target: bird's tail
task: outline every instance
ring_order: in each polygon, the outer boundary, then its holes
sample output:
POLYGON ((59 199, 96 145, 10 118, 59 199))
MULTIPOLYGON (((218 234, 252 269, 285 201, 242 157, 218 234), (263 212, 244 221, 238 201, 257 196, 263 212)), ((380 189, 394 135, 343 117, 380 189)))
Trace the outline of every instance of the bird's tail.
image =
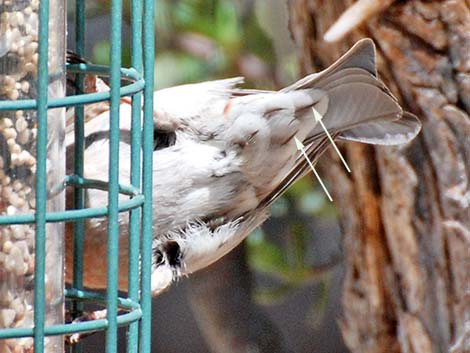
MULTIPOLYGON (((397 100, 381 80, 377 78, 375 58, 375 47, 371 39, 365 39, 358 42, 345 54, 326 70, 306 77, 281 91, 283 93, 292 93, 299 91, 324 92, 323 96, 311 107, 299 111, 297 115, 308 115, 310 119, 314 119, 312 108, 318 111, 317 117, 321 117, 323 124, 334 139, 348 140, 380 145, 394 145, 401 144, 411 141, 419 132, 421 128, 421 123, 413 114, 403 111, 397 100)), ((309 165, 303 156, 299 155, 294 165, 271 192, 266 196, 261 204, 267 206, 271 204, 293 183, 309 171, 309 165)), ((305 152, 314 164, 330 144, 327 136, 321 124, 316 124, 312 130, 304 135, 303 142, 305 146, 305 152)), ((298 119, 305 119, 305 116, 297 116, 298 119)))
MULTIPOLYGON (((337 135, 340 139, 357 141, 365 143, 385 145, 393 145, 405 143, 413 139, 420 132, 421 124, 415 116, 402 110, 396 99, 389 90, 377 76, 375 58, 375 47, 373 41, 369 39, 363 39, 355 44, 352 48, 337 61, 327 69, 317 74, 308 76, 283 90, 285 92, 304 89, 320 89, 326 92, 327 99, 322 100, 315 109, 324 110, 323 120, 324 124, 331 133, 337 135)), ((308 136, 306 142, 316 139, 322 135, 322 127, 318 124, 308 136)))

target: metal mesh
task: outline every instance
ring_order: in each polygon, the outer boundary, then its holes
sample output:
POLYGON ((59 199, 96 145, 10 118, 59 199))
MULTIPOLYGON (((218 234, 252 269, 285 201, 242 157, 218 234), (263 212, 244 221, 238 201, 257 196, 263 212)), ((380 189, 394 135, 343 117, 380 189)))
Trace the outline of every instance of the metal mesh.
MULTIPOLYGON (((40 0, 38 5, 37 52, 37 76, 34 81, 37 86, 37 95, 32 98, 15 95, 3 98, 0 102, 0 120, 9 114, 34 110, 36 119, 35 174, 34 212, 9 214, 0 210, 0 227, 11 227, 15 225, 30 225, 34 231, 34 272, 31 276, 34 296, 32 311, 33 315, 32 325, 23 326, 14 320, 0 328, 0 343, 7 348, 6 342, 14 343, 18 338, 28 338, 33 345, 25 348, 24 352, 58 352, 63 349, 61 345, 49 346, 45 343, 49 337, 87 331, 106 330, 105 350, 109 353, 117 351, 118 326, 127 326, 127 352, 150 353, 150 326, 151 300, 150 293, 152 225, 153 82, 154 54, 154 0, 132 0, 130 4, 132 39, 132 63, 130 68, 121 68, 121 54, 122 0, 112 0, 110 37, 111 51, 109 67, 83 64, 67 66, 67 70, 77 73, 80 82, 85 74, 102 74, 110 77, 110 92, 88 93, 60 98, 47 97, 52 83, 48 62, 50 31, 50 0, 40 0), (46 242, 48 238, 48 225, 55 223, 61 224, 67 221, 74 223, 74 276, 72 286, 64 292, 66 299, 71 302, 70 309, 79 313, 85 301, 101 302, 106 308, 108 313, 106 319, 66 324, 61 322, 51 325, 46 322, 47 292, 46 279, 46 242), (74 173, 65 177, 63 184, 74 188, 75 209, 48 212, 46 207, 50 193, 47 183, 47 146, 51 131, 51 109, 75 106, 75 142, 74 173), (83 105, 109 99, 111 116, 110 123, 110 149, 108 182, 83 179, 84 118, 83 105), (86 219, 100 216, 108 218, 107 251, 107 289, 105 295, 83 289, 83 253, 84 223, 86 219), (127 184, 119 184, 119 112, 120 98, 128 95, 132 100, 132 131, 131 178, 127 184), (118 217, 120 212, 128 212, 130 221, 129 244, 129 285, 127 297, 118 297, 118 272, 119 238, 118 217), (84 193, 85 188, 105 188, 108 192, 108 206, 101 208, 85 208, 84 193), (130 196, 124 201, 119 200, 119 194, 130 196), (122 78, 132 82, 121 87, 122 78), (118 314, 118 308, 125 309, 123 314, 118 314)), ((77 54, 84 57, 85 33, 85 0, 77 0, 75 6, 75 46, 77 54)), ((3 36, 0 40, 0 55, 7 55, 2 45, 3 36)), ((9 10, 6 1, 0 8, 3 13, 9 10)), ((75 352, 81 352, 79 344, 71 349, 75 352)), ((65 185, 59 193, 65 199, 65 185)), ((0 275, 3 265, 0 261, 0 275)))

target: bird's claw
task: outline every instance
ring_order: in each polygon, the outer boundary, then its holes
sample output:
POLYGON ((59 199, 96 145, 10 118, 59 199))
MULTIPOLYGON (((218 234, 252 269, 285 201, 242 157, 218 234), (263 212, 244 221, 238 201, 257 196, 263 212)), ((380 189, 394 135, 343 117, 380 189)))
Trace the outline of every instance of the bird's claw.
MULTIPOLYGON (((107 309, 102 309, 104 310, 99 310, 87 312, 83 312, 82 315, 78 316, 73 319, 68 320, 72 325, 76 323, 83 322, 105 319, 107 316, 107 309)), ((66 344, 70 345, 74 345, 78 343, 83 339, 91 335, 97 331, 89 331, 87 332, 77 332, 70 335, 65 335, 65 340, 66 344)), ((70 317, 69 311, 66 316, 70 317)))

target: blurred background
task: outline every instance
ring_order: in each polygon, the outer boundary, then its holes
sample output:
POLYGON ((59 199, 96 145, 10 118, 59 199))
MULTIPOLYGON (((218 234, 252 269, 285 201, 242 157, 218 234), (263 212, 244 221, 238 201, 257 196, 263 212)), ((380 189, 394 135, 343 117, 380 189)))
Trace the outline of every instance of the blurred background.
MULTIPOLYGON (((228 352, 236 352, 227 342, 242 347, 244 341, 257 341, 263 336, 272 336, 276 339, 264 345, 271 352, 346 352, 337 325, 339 315, 342 268, 341 263, 340 232, 333 206, 310 174, 291 188, 272 208, 272 216, 262 227, 249 237, 242 247, 201 273, 179 282, 153 302, 153 351, 160 353, 180 352, 185 353, 221 352, 221 346, 228 352), (253 326, 257 337, 246 334, 253 326), (229 331, 229 339, 225 339, 224 330, 229 331), (232 323, 226 327, 223 320, 228 320, 232 323)), ((289 34, 286 0, 156 0, 156 35, 155 84, 157 89, 180 84, 237 76, 245 76, 245 87, 264 89, 278 89, 299 78, 296 51, 289 34)), ((86 59, 103 65, 109 63, 110 47, 108 39, 109 17, 109 1, 87 2, 86 59)), ((130 26, 123 25, 123 66, 130 66, 130 26)), ((96 334, 85 341, 85 352, 101 352, 103 336, 96 334)), ((73 13, 69 13, 69 48, 73 50, 73 13)), ((265 352, 254 343, 251 350, 245 347, 237 351, 265 352)), ((128 5, 124 20, 129 22, 128 5)))

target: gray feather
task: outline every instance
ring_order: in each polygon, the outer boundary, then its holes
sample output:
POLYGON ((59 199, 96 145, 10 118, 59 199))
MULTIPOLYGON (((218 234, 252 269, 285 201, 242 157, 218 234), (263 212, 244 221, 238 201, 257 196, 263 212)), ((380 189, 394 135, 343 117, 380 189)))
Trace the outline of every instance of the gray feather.
POLYGON ((405 111, 401 119, 394 121, 385 121, 375 122, 359 126, 359 127, 347 130, 338 135, 340 139, 365 143, 387 145, 394 145, 406 143, 416 137, 421 128, 421 124, 417 117, 405 111))

